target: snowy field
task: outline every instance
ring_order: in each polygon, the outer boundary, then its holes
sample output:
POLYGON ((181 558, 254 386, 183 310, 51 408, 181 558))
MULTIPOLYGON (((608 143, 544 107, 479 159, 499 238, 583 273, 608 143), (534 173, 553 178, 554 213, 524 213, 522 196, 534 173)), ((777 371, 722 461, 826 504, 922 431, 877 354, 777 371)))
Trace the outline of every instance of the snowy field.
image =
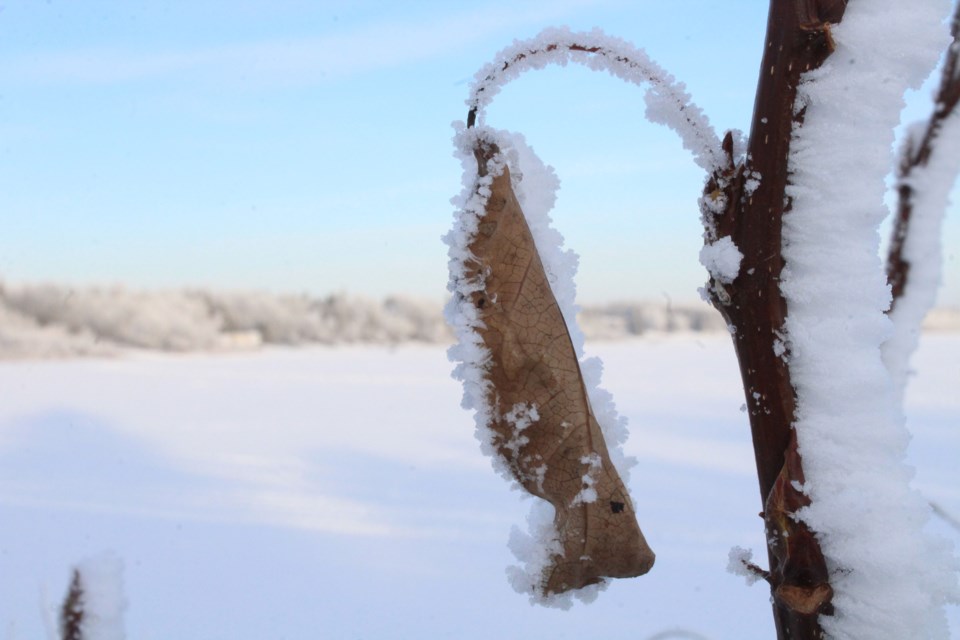
MULTIPOLYGON (((563 611, 533 607, 507 584, 504 568, 513 561, 506 544, 512 526, 522 524, 530 504, 493 472, 473 436, 473 417, 459 407, 461 391, 441 346, 280 348, 215 356, 136 354, 121 359, 0 362, 0 639, 45 638, 45 611, 63 596, 72 564, 108 549, 122 557, 127 600, 126 626, 131 640, 251 640, 337 638, 452 638, 767 639, 773 635, 766 589, 725 572, 728 550, 736 544, 763 554, 759 501, 737 369, 728 337, 700 333, 587 346, 607 364, 604 382, 631 423, 627 453, 639 458, 630 482, 644 531, 659 558, 650 575, 612 584, 594 603, 563 611)), ((960 334, 927 334, 914 361, 920 374, 910 383, 908 405, 918 489, 948 512, 960 514, 960 334)), ((960 534, 938 518, 930 526, 958 543, 960 534)), ((949 610, 953 637, 960 637, 960 611, 949 610)))

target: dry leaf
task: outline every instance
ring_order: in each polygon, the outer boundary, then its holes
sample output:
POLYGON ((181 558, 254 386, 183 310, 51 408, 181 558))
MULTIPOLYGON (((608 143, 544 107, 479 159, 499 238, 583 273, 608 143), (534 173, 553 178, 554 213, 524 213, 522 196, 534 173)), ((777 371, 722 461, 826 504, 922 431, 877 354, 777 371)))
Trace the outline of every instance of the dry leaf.
MULTIPOLYGON (((652 567, 655 558, 639 527, 628 492, 611 461, 603 435, 592 410, 573 343, 551 288, 524 215, 512 189, 509 169, 504 166, 502 174, 494 177, 478 229, 468 248, 473 258, 467 262, 471 277, 485 286, 472 294, 470 302, 477 308, 480 321, 477 331, 491 356, 485 375, 491 385, 488 405, 495 408, 491 421, 495 448, 508 464, 513 475, 527 491, 550 502, 555 508, 555 524, 564 555, 552 557, 542 576, 542 593, 551 595, 597 583, 604 577, 619 578, 641 576, 652 567)), ((481 173, 499 149, 488 143, 475 152, 481 173)))

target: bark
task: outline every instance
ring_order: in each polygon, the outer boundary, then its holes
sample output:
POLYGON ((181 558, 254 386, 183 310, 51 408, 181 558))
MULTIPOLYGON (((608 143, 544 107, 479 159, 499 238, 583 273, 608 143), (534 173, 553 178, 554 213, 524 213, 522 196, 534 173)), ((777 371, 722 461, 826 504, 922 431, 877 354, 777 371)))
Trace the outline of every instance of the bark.
POLYGON ((790 379, 789 354, 775 348, 775 341, 782 338, 787 308, 778 286, 784 262, 781 251, 783 215, 791 208, 786 194, 788 157, 793 129, 803 124, 803 110, 795 111, 796 90, 801 74, 822 64, 834 47, 829 26, 840 21, 846 5, 845 1, 771 0, 765 45, 745 163, 735 167, 731 136, 723 142, 729 157, 728 167, 714 175, 706 187, 703 206, 708 241, 729 236, 744 256, 737 279, 727 285, 713 278, 708 285, 709 298, 731 327, 749 413, 768 547, 769 573, 765 576, 770 584, 778 639, 823 638, 818 616, 832 614, 832 593, 826 564, 814 533, 791 515, 810 501, 800 490, 805 479, 793 425, 797 399, 790 379), (745 180, 759 174, 759 184, 753 192, 745 189, 745 180), (720 215, 712 214, 723 204, 720 215))

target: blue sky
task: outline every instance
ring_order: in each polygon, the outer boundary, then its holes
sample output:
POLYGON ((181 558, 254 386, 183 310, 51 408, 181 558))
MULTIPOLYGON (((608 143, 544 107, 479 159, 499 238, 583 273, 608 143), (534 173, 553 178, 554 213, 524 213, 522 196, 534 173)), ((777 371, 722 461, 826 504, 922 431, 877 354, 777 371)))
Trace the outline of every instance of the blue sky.
MULTIPOLYGON (((480 2, 124 1, 17 0, 3 3, 0 21, 0 278, 9 281, 49 281, 159 287, 190 285, 324 294, 339 291, 375 296, 396 292, 441 299, 447 282, 445 248, 438 239, 451 224, 450 198, 460 190, 460 166, 451 154, 451 121, 464 119, 468 83, 476 70, 515 38, 530 37, 545 26, 596 27, 634 42, 685 83, 718 129, 748 127, 766 14, 764 0, 639 2, 613 0, 480 2)), ((644 121, 641 91, 607 76, 575 67, 529 73, 506 88, 488 111, 490 125, 522 132, 563 182, 554 221, 581 258, 579 286, 582 302, 644 298, 693 299, 705 276, 696 258, 701 244, 696 200, 703 177, 672 133, 644 121)), ((945 303, 960 305, 960 217, 955 206, 948 217, 945 303)))

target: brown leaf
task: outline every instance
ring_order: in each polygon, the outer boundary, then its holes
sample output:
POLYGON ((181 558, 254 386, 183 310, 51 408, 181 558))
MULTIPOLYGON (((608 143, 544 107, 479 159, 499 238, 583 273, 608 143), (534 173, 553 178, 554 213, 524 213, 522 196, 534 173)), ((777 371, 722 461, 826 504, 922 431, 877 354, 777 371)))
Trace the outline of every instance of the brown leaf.
MULTIPOLYGON (((487 402, 493 409, 491 423, 495 447, 525 490, 550 502, 555 508, 555 524, 564 555, 555 555, 542 575, 541 591, 545 594, 555 594, 600 582, 603 577, 625 578, 642 575, 652 567, 655 558, 638 525, 630 497, 609 456, 602 432, 593 414, 575 350, 520 205, 512 189, 509 168, 494 178, 478 230, 468 247, 474 259, 467 262, 469 274, 485 286, 471 295, 470 302, 477 308, 481 322, 477 330, 492 357, 485 374, 491 385, 487 402)), ((475 153, 482 174, 498 148, 485 142, 475 153)))

